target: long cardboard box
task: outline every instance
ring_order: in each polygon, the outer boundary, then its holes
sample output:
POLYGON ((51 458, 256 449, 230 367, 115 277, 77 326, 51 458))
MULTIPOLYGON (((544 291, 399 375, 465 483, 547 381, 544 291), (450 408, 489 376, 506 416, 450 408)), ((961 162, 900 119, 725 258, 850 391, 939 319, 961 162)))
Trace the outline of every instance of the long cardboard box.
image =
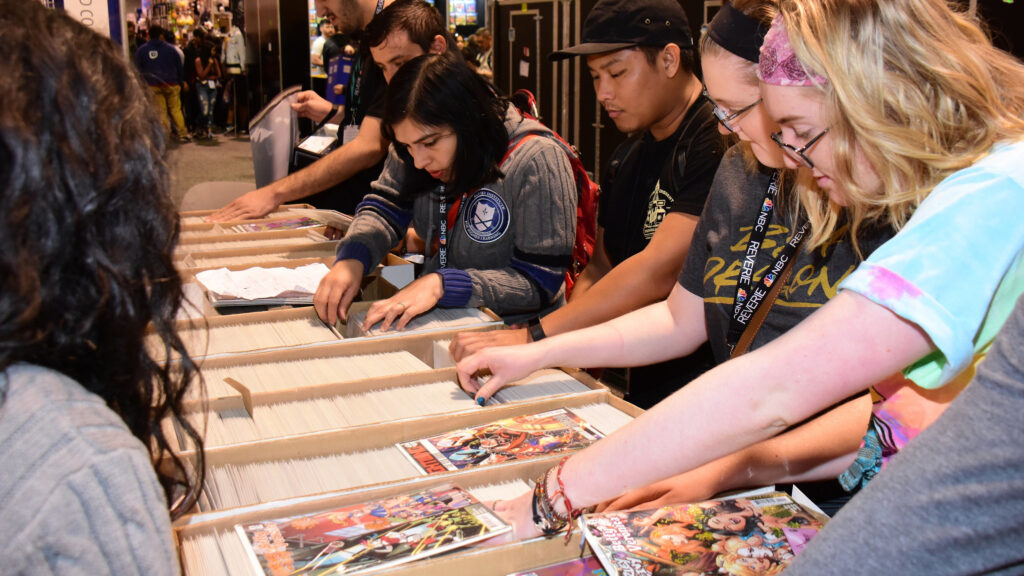
MULTIPOLYGON (((225 510, 201 512, 179 519, 174 525, 176 541, 183 554, 192 548, 184 545, 187 540, 231 529, 235 524, 270 518, 306 514, 368 500, 387 497, 452 481, 468 489, 513 480, 527 481, 555 464, 561 458, 561 454, 551 456, 499 464, 437 475, 414 477, 316 495, 302 496, 225 510)), ((638 416, 642 411, 614 396, 607 390, 595 390, 593 394, 578 398, 553 398, 542 401, 493 407, 473 414, 459 414, 412 422, 397 422, 365 429, 264 443, 208 454, 211 465, 247 459, 267 459, 280 455, 315 454, 333 450, 365 449, 418 438, 466 426, 471 426, 514 415, 535 413, 553 407, 570 407, 594 403, 605 403, 633 417, 638 416)), ((460 550, 448 555, 395 567, 378 573, 393 575, 451 574, 502 575, 572 558, 579 554, 579 539, 574 537, 567 546, 562 539, 536 539, 460 550)), ((249 573, 235 565, 230 574, 249 573)))
MULTIPOLYGON (((453 393, 460 393, 455 368, 442 369, 358 379, 349 381, 257 392, 241 391, 237 396, 225 396, 203 402, 196 400, 189 401, 184 407, 185 415, 206 413, 247 412, 253 419, 256 409, 277 404, 306 401, 442 382, 451 382, 453 393)), ((578 392, 551 395, 505 404, 493 402, 482 407, 474 405, 443 413, 435 413, 403 418, 402 422, 426 421, 441 415, 492 413, 499 414, 517 411, 509 406, 536 405, 538 412, 565 406, 563 402, 570 397, 585 403, 603 401, 607 388, 583 372, 566 370, 569 375, 582 385, 578 392)), ((260 440, 261 445, 269 450, 265 455, 284 454, 295 447, 290 445, 280 453, 271 451, 275 441, 301 437, 305 439, 359 434, 368 430, 377 433, 380 426, 386 431, 395 420, 382 417, 376 421, 345 427, 341 425, 330 429, 288 435, 260 440)), ((244 446, 252 442, 238 442, 207 447, 208 454, 224 454, 229 459, 233 447, 243 447, 241 459, 223 461, 228 464, 249 461, 244 446)), ((174 451, 191 456, 191 447, 181 443, 177 428, 166 420, 164 430, 174 451)))
MULTIPOLYGON (((435 358, 437 341, 451 338, 463 329, 458 329, 392 338, 354 338, 317 346, 310 346, 280 350, 236 354, 205 358, 200 365, 201 370, 220 369, 229 369, 236 366, 327 358, 331 359, 398 351, 405 351, 421 361, 431 370, 447 358, 435 358)), ((211 403, 226 399, 233 399, 238 402, 242 395, 236 391, 219 394, 208 393, 205 401, 211 403)), ((187 407, 200 401, 196 393, 184 401, 187 407)), ((498 325, 483 325, 478 329, 496 329, 498 325)), ((304 386, 314 391, 319 386, 304 386)))
POLYGON ((266 222, 291 217, 291 209, 316 209, 311 204, 283 204, 263 218, 221 222, 217 223, 204 221, 218 210, 207 210, 183 211, 179 212, 182 232, 207 232, 216 230, 220 233, 229 233, 232 226, 242 224, 266 222))
POLYGON ((269 241, 285 239, 308 238, 311 231, 323 237, 325 226, 316 227, 294 230, 279 230, 245 233, 247 234, 230 233, 208 236, 191 236, 180 238, 175 251, 180 252, 186 251, 214 243, 237 243, 240 247, 249 242, 260 241, 269 241))
POLYGON ((311 240, 307 244, 287 246, 256 246, 228 249, 221 249, 205 251, 191 251, 179 254, 175 259, 175 266, 181 271, 199 271, 225 267, 278 267, 287 266, 294 262, 317 259, 333 264, 338 245, 336 241, 317 241, 311 240))

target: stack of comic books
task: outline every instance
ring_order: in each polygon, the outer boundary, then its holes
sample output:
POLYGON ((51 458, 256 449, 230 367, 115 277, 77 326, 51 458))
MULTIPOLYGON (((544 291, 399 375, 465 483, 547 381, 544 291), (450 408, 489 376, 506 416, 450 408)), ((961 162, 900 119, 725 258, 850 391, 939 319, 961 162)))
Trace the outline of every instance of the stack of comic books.
POLYGON ((416 441, 396 444, 413 464, 425 475, 435 474, 579 450, 602 438, 603 434, 571 411, 566 409, 556 409, 551 411, 499 420, 485 425, 461 429, 416 441))
POLYGON ((361 574, 454 550, 509 531, 511 527, 462 488, 447 484, 438 487, 308 515, 239 524, 235 528, 246 547, 253 572, 267 576, 349 574, 361 574))
POLYGON ((629 575, 732 575, 753 576, 778 574, 823 526, 823 518, 803 507, 784 492, 770 492, 746 497, 667 506, 649 510, 610 512, 583 515, 579 521, 586 540, 610 576, 629 575))

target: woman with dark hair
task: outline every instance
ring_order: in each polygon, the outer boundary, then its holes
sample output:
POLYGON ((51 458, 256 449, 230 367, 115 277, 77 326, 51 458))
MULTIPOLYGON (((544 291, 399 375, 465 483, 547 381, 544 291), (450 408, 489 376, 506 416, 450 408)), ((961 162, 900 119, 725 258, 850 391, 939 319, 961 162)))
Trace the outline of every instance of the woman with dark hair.
POLYGON ((62 13, 33 2, 0 0, 0 139, 0 379, 0 552, 4 573, 119 574, 177 574, 168 510, 177 515, 193 506, 202 482, 202 440, 182 416, 181 401, 197 371, 172 326, 182 300, 180 280, 170 258, 179 232, 164 157, 166 134, 148 101, 145 87, 115 45, 62 13), (160 423, 172 418, 197 447, 198 461, 188 466, 171 452, 160 423), (149 324, 164 343, 160 357, 152 357, 142 343, 149 324), (176 354, 182 364, 173 368, 158 363, 176 354))
POLYGON ((402 240, 411 222, 419 236, 428 240, 428 259, 425 274, 391 298, 374 303, 366 315, 366 328, 382 320, 382 328, 403 328, 412 318, 435 307, 486 306, 501 315, 534 314, 563 301, 563 283, 575 236, 577 192, 568 158, 549 130, 538 122, 523 117, 457 56, 447 54, 422 56, 405 64, 390 81, 382 123, 384 134, 394 142, 384 171, 362 203, 339 249, 337 262, 321 283, 314 301, 320 318, 332 323, 344 313, 358 291, 362 277, 402 240))
POLYGON ((195 60, 194 67, 196 71, 196 83, 200 109, 200 126, 205 130, 201 135, 208 139, 213 139, 213 127, 214 109, 217 99, 218 83, 222 76, 219 59, 215 54, 215 44, 209 40, 201 43, 199 56, 195 60))

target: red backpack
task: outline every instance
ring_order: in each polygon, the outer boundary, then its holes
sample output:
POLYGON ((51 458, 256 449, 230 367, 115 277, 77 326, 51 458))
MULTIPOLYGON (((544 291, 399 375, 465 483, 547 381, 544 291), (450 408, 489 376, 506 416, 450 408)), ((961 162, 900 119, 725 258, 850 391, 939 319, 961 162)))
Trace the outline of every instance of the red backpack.
MULTIPOLYGON (((568 298, 578 277, 589 262, 595 246, 597 231, 597 213, 600 188, 588 175, 578 155, 578 151, 555 132, 529 132, 518 139, 505 155, 510 155, 527 139, 533 136, 544 136, 553 138, 561 147, 568 158, 573 174, 577 192, 577 214, 576 231, 571 262, 567 270, 565 281, 566 289, 565 293, 568 298)), ((513 94, 511 101, 524 117, 538 121, 536 100, 532 93, 525 89, 520 89, 513 94)))

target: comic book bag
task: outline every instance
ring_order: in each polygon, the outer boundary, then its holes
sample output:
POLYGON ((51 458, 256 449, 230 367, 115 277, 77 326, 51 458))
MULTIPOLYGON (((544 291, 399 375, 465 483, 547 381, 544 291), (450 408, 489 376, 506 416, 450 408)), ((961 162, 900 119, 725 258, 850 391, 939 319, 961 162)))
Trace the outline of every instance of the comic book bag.
MULTIPOLYGON (((565 281, 566 288, 565 293, 568 298, 577 278, 589 262, 595 246, 597 233, 597 213, 600 188, 588 175, 575 148, 569 144, 558 134, 552 130, 551 132, 537 132, 525 134, 512 144, 507 155, 515 151, 524 141, 533 136, 545 136, 554 139, 564 151, 569 161, 572 170, 577 192, 577 212, 576 231, 571 262, 567 270, 565 281)), ((536 100, 531 92, 521 88, 513 94, 511 101, 524 117, 538 121, 536 100)))

